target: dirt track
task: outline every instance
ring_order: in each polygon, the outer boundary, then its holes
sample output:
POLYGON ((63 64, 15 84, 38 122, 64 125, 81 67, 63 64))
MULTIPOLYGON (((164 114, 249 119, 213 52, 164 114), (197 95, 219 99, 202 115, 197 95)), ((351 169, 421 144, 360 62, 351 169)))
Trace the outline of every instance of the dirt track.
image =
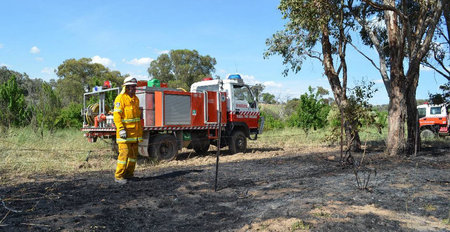
POLYGON ((182 154, 180 160, 154 166, 140 167, 135 174, 140 178, 124 186, 113 183, 112 172, 101 172, 89 173, 80 178, 64 176, 40 176, 33 182, 1 187, 0 196, 6 205, 0 205, 0 231, 48 230, 53 231, 242 231, 288 231, 306 229, 314 231, 450 231, 448 219, 450 212, 450 153, 446 149, 423 151, 419 156, 404 160, 388 161, 380 151, 367 154, 367 172, 372 173, 369 191, 358 190, 352 168, 341 168, 336 161, 330 160, 330 156, 339 156, 337 149, 318 147, 306 149, 276 148, 255 149, 246 154, 226 155, 220 158, 219 182, 218 191, 214 192, 215 157, 212 151, 208 157, 186 157, 190 154, 182 154))

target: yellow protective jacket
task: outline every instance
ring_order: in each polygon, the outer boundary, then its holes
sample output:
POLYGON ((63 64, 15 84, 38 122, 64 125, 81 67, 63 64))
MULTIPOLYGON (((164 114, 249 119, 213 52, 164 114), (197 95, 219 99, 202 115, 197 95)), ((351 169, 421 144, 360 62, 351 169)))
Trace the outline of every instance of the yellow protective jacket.
POLYGON ((143 141, 142 135, 141 112, 139 108, 139 100, 136 96, 132 97, 125 93, 118 95, 115 100, 114 105, 114 122, 117 129, 116 134, 116 139, 117 143, 135 143, 143 141), (127 138, 125 139, 120 138, 119 131, 123 130, 124 128, 127 134, 127 138))

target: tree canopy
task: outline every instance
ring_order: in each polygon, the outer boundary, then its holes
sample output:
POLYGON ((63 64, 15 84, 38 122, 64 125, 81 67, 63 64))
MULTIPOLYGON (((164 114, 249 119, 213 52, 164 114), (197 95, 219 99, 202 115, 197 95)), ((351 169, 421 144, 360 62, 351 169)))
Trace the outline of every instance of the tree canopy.
POLYGON ((275 96, 273 94, 267 93, 262 93, 261 98, 262 98, 262 102, 268 104, 274 104, 276 103, 275 96))
MULTIPOLYGON (((374 63, 375 59, 364 54, 380 72, 390 99, 389 110, 389 130, 387 152, 391 155, 410 153, 417 143, 415 139, 417 125, 416 92, 419 76, 419 69, 430 49, 433 40, 436 36, 435 30, 441 21, 443 0, 429 1, 414 1, 370 0, 355 1, 351 0, 281 0, 279 8, 287 22, 284 30, 277 32, 272 38, 267 40, 268 49, 264 56, 280 55, 284 58, 283 62, 286 66, 285 75, 291 70, 296 72, 300 71, 303 61, 307 58, 316 58, 322 62, 325 74, 328 78, 336 103, 342 112, 348 103, 347 88, 347 68, 345 54, 347 45, 352 45, 358 52, 362 53, 357 47, 352 44, 352 36, 358 32, 365 44, 374 47, 378 53, 379 67, 374 63), (405 142, 404 125, 407 118, 408 142, 405 142), (376 27, 377 23, 384 22, 385 27, 376 27), (313 50, 319 48, 320 43, 322 51, 313 50), (332 61, 337 58, 338 62, 332 61)), ((443 59, 442 53, 434 53, 438 63, 443 59)), ((443 16, 448 16, 448 11, 443 16)), ((346 131, 352 130, 348 127, 346 131)), ((448 0, 444 0, 448 5, 448 0)))
POLYGON ((78 60, 74 59, 67 59, 57 68, 56 73, 59 78, 56 83, 56 91, 60 97, 63 106, 67 106, 71 103, 82 103, 83 95, 85 87, 88 86, 91 88, 95 86, 99 86, 103 85, 104 81, 109 80, 114 88, 122 85, 124 78, 128 75, 122 76, 119 71, 112 71, 100 64, 91 62, 93 61, 89 58, 82 58, 78 60))
POLYGON ((201 55, 195 50, 182 49, 184 50, 172 50, 167 54, 162 54, 155 60, 151 62, 148 71, 150 77, 158 79, 162 82, 168 83, 169 87, 173 87, 175 88, 180 87, 188 90, 193 83, 199 81, 203 78, 211 75, 215 71, 216 59, 208 55, 204 56, 201 55))
MULTIPOLYGON (((347 45, 351 40, 350 32, 354 27, 354 21, 352 17, 349 17, 350 13, 345 1, 334 0, 330 1, 326 0, 281 0, 279 9, 287 21, 283 30, 276 33, 271 38, 266 40, 266 44, 268 48, 264 55, 267 57, 273 55, 280 55, 284 58, 283 64, 287 66, 283 73, 286 76, 290 70, 296 73, 300 71, 304 60, 312 58, 319 60, 323 65, 324 73, 327 77, 337 105, 342 112, 348 103, 347 100, 347 70, 346 55, 347 45)), ((351 138, 354 133, 350 123, 345 123, 347 141, 351 138)), ((359 150, 361 145, 359 137, 357 134, 352 145, 353 150, 359 150)))

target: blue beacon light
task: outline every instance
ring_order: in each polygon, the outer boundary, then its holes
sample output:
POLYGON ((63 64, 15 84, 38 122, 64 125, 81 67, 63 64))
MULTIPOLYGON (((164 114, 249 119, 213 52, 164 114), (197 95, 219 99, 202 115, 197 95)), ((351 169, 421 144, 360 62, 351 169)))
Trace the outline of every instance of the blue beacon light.
POLYGON ((232 74, 234 75, 229 75, 228 79, 242 79, 240 75, 238 74, 232 74))

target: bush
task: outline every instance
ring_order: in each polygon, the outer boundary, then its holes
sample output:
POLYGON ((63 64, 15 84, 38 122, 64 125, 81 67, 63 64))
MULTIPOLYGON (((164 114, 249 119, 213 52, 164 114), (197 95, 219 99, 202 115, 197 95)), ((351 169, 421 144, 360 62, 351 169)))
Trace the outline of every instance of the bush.
MULTIPOLYGON (((350 94, 347 100, 347 104, 343 109, 344 119, 353 130, 352 132, 352 136, 364 129, 373 128, 377 129, 378 133, 382 134, 382 130, 387 124, 386 120, 387 118, 387 112, 383 111, 379 111, 373 108, 369 101, 377 90, 373 89, 374 83, 372 82, 367 83, 364 82, 352 89, 348 90, 350 94)), ((341 119, 341 115, 337 105, 333 105, 332 109, 328 116, 328 120, 330 127, 329 133, 326 138, 329 141, 333 142, 337 141, 340 135, 341 119)))
POLYGON ((282 129, 285 126, 283 121, 278 115, 276 112, 274 112, 268 108, 262 108, 260 112, 261 112, 261 116, 265 117, 264 130, 282 129))
POLYGON ((58 116, 56 120, 56 124, 58 128, 81 128, 82 126, 82 122, 83 120, 81 114, 82 104, 72 103, 69 104, 69 105, 61 109, 60 115, 58 116))
POLYGON ((309 89, 309 93, 302 94, 295 111, 288 120, 288 125, 292 127, 297 127, 303 129, 306 134, 312 128, 315 130, 325 127, 327 124, 327 116, 330 110, 330 106, 326 105, 317 90, 314 94, 313 89, 310 85, 309 89))
POLYGON ((11 76, 9 80, 5 83, 0 86, 0 121, 1 125, 6 127, 15 126, 22 126, 27 125, 31 116, 31 113, 27 106, 23 92, 24 90, 19 87, 16 80, 16 76, 11 76))
POLYGON ((42 83, 42 89, 39 96, 39 100, 34 109, 34 115, 36 119, 37 126, 41 132, 41 136, 45 128, 49 130, 52 134, 56 126, 56 119, 59 117, 61 109, 61 101, 55 93, 50 85, 46 83, 42 83))

